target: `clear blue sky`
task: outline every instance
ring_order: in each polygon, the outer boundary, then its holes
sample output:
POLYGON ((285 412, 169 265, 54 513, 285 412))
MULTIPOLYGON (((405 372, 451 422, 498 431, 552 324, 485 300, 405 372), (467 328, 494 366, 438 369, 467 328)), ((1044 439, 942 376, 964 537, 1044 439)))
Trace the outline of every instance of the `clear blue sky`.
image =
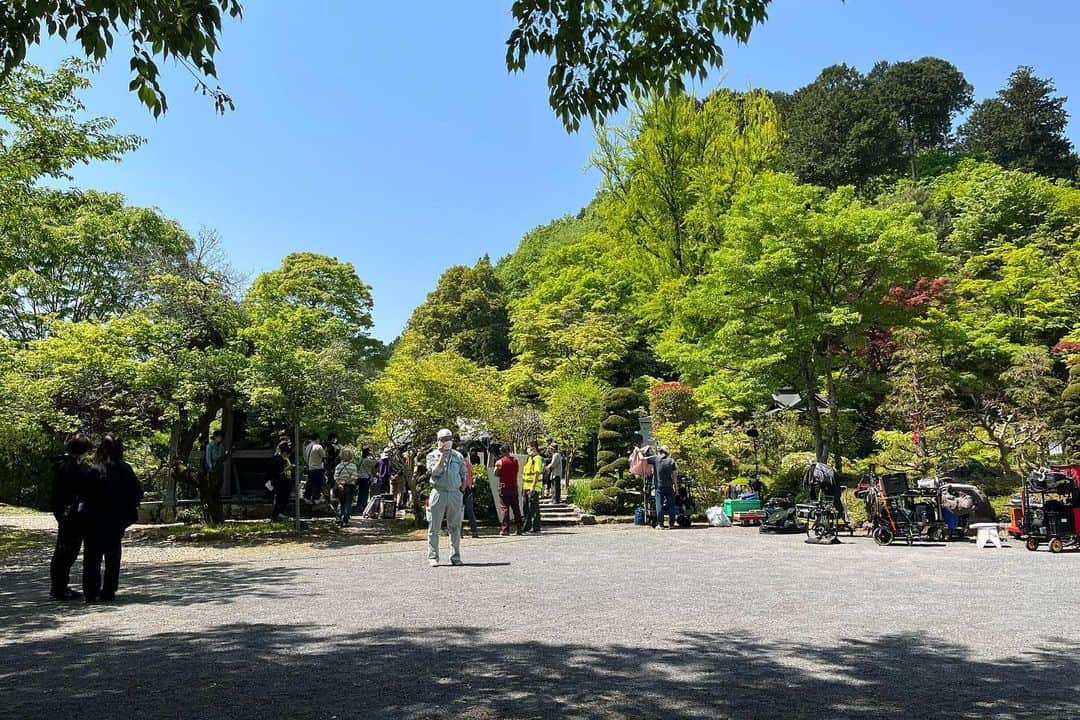
MULTIPOLYGON (((237 102, 237 111, 217 117, 209 100, 191 92, 191 79, 173 68, 166 73, 169 114, 155 121, 127 90, 127 56, 118 56, 100 73, 86 99, 90 113, 117 117, 119 130, 147 136, 149 143, 118 165, 99 164, 76 171, 76 185, 124 193, 132 204, 155 206, 193 232, 203 225, 219 229, 234 265, 251 275, 275 267, 289 251, 310 250, 349 260, 375 291, 375 336, 391 340, 446 266, 507 254, 530 228, 585 206, 598 186, 598 176, 585 168, 593 146, 592 129, 568 136, 547 106, 546 65, 539 59, 526 75, 508 76, 503 62, 511 0, 417 3, 411 13, 382 0, 310 0, 304 3, 247 0, 244 21, 226 25, 218 64, 221 81, 237 102)), ((823 66, 843 61, 867 71, 875 61, 939 56, 956 64, 975 87, 978 99, 994 94, 1018 64, 1031 64, 1039 75, 1053 77, 1073 116, 1080 114, 1080 66, 1075 57, 1080 3, 1064 0, 1027 3, 1000 0, 774 0, 768 23, 756 29, 747 47, 730 47, 725 70, 697 89, 705 93, 719 82, 737 89, 759 87, 790 91, 812 80, 823 66)), ((30 60, 50 68, 66 54, 64 45, 52 44, 32 52, 30 60)), ((1080 139, 1079 120, 1069 130, 1075 144, 1080 139)))

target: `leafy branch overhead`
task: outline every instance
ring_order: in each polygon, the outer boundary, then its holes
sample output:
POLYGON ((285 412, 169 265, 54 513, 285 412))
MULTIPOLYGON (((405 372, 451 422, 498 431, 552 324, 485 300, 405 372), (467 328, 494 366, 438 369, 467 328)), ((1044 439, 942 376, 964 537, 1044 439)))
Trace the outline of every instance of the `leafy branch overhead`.
POLYGON ((545 55, 554 59, 548 74, 549 103, 569 131, 576 131, 585 116, 596 122, 626 106, 630 95, 657 92, 667 94, 683 91, 687 76, 703 81, 709 69, 724 64, 720 39, 727 37, 746 43, 754 26, 767 19, 767 8, 771 0, 516 0, 510 10, 517 24, 507 41, 506 63, 510 71, 524 71, 529 55, 545 55))
POLYGON ((159 79, 159 69, 154 58, 172 59, 191 73, 195 80, 195 89, 213 98, 217 110, 221 112, 234 107, 231 97, 216 83, 217 71, 215 60, 224 15, 239 19, 243 13, 239 0, 21 0, 16 2, 0 4, 0 56, 3 62, 0 79, 24 62, 29 47, 42 43, 43 36, 78 41, 87 57, 100 62, 112 51, 117 37, 131 43, 130 67, 133 74, 129 87, 156 117, 167 110, 167 100, 159 79))

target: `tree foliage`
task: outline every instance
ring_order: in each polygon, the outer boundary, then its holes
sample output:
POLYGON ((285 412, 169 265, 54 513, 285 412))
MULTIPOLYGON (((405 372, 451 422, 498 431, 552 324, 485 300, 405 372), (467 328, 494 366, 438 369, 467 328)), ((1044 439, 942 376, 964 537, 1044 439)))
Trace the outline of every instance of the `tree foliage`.
POLYGON ((414 311, 406 326, 434 351, 439 352, 449 349, 480 364, 505 369, 510 363, 509 338, 510 329, 504 289, 488 257, 484 255, 472 268, 462 265, 449 267, 439 279, 436 287, 414 311))
POLYGON ((217 76, 215 60, 224 15, 240 18, 243 8, 238 0, 142 0, 22 0, 0 6, 0 56, 3 62, 0 78, 22 64, 30 47, 40 44, 45 36, 77 41, 88 59, 101 62, 111 53, 117 36, 131 47, 130 66, 133 76, 128 88, 157 116, 167 110, 167 99, 161 87, 155 58, 174 59, 194 76, 197 90, 212 97, 219 112, 234 106, 231 98, 219 87, 209 85, 217 76))
POLYGON ((1078 158, 1065 132, 1068 120, 1065 104, 1067 98, 1054 95, 1056 89, 1052 80, 1037 77, 1031 67, 1021 66, 1010 75, 1006 87, 998 91, 997 95, 977 104, 961 130, 967 150, 985 152, 990 160, 1006 168, 1038 173, 1049 177, 1074 178, 1078 165, 1078 158))
POLYGON ((529 55, 545 55, 555 59, 548 73, 549 103, 569 131, 577 130, 586 116, 597 122, 627 105, 629 97, 654 93, 683 94, 687 77, 703 80, 710 68, 723 65, 722 39, 729 37, 746 43, 754 26, 767 18, 768 0, 648 0, 633 2, 610 0, 583 3, 577 0, 515 0, 510 10, 517 24, 508 38, 506 60, 510 71, 524 71, 529 55))
POLYGON ((872 178, 897 171, 901 167, 903 142, 897 116, 885 107, 882 98, 875 92, 873 82, 855 68, 845 65, 834 65, 823 70, 815 81, 779 101, 786 108, 781 122, 786 136, 782 156, 782 167, 796 175, 802 181, 830 188, 846 185, 863 186, 872 178))

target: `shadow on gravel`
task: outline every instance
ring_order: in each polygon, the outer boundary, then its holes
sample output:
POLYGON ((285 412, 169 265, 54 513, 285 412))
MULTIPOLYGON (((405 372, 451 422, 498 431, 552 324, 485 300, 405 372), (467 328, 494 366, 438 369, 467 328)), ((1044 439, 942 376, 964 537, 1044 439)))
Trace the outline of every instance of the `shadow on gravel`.
POLYGON ((639 718, 851 718, 943 720, 996 717, 1026 720, 1080 716, 1080 645, 1048 638, 997 662, 972 657, 963 645, 905 635, 884 636, 873 641, 846 641, 829 648, 790 642, 766 644, 756 637, 709 633, 678 638, 678 649, 658 649, 616 643, 600 648, 575 643, 505 642, 482 630, 457 626, 422 630, 395 629, 327 635, 325 628, 239 624, 190 633, 165 633, 133 640, 98 634, 10 643, 0 646, 0 681, 5 687, 5 710, 19 718, 72 717, 92 706, 98 718, 363 718, 639 718), (62 669, 66 685, 59 691, 56 673, 62 669))
MULTIPOLYGON (((80 601, 60 602, 48 597, 49 583, 48 558, 34 566, 0 570, 0 642, 7 642, 24 632, 46 630, 55 626, 58 619, 84 613, 117 612, 123 605, 138 604, 162 605, 162 613, 168 612, 166 607, 213 603, 227 605, 239 596, 272 599, 283 596, 282 586, 291 582, 296 573, 295 569, 284 567, 269 568, 227 563, 169 563, 158 566, 141 563, 122 566, 120 587, 115 604, 87 606, 80 601)), ((79 588, 81 563, 72 570, 70 587, 79 588)), ((4 665, 0 663, 0 687, 4 686, 3 677, 4 665)))

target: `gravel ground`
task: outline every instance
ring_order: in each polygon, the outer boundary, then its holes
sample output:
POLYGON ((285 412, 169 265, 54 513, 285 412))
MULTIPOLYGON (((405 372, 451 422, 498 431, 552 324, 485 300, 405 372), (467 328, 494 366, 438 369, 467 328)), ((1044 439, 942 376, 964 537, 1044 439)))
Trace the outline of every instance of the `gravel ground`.
POLYGON ((1028 553, 1016 541, 1000 551, 959 544, 879 548, 863 537, 829 547, 805 545, 801 536, 764 536, 745 528, 660 531, 621 525, 553 531, 538 537, 464 539, 465 567, 428 567, 419 541, 326 549, 297 545, 234 549, 136 547, 127 551, 119 601, 109 606, 64 605, 46 600, 47 572, 43 566, 0 568, 0 718, 47 718, 93 714, 98 718, 557 718, 1065 718, 1080 717, 1079 554, 1028 553))

